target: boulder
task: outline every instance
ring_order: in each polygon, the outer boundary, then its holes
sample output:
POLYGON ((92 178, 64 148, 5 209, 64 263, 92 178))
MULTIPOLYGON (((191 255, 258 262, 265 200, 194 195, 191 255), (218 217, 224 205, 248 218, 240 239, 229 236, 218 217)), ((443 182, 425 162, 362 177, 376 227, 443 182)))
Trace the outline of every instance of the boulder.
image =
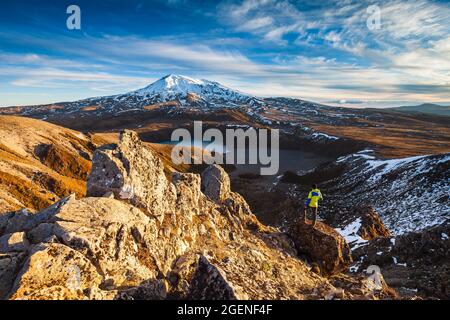
POLYGON ((191 299, 200 300, 234 300, 238 299, 236 292, 231 283, 227 279, 225 274, 221 269, 210 262, 205 256, 201 256, 199 259, 197 268, 193 276, 189 291, 188 297, 191 299))
POLYGON ((0 252, 22 251, 26 251, 27 250, 29 246, 29 242, 24 232, 15 232, 17 233, 6 234, 1 237, 0 238, 0 252))
POLYGON ((217 165, 212 165, 205 169, 201 175, 201 189, 204 195, 206 195, 210 200, 219 205, 220 205, 219 210, 223 215, 227 216, 231 224, 240 229, 244 228, 243 223, 246 225, 258 226, 258 222, 244 198, 239 194, 231 191, 230 182, 230 178, 223 168, 217 165))
POLYGON ((205 169, 201 175, 202 187, 203 192, 208 198, 217 203, 221 203, 228 198, 231 191, 230 183, 230 179, 228 175, 223 168, 217 165, 212 165, 205 169))
POLYGON ((318 221, 314 228, 300 219, 289 232, 295 244, 296 248, 299 253, 308 255, 312 260, 320 265, 320 269, 324 275, 330 275, 344 271, 348 268, 352 260, 350 249, 348 244, 342 236, 332 228, 318 221))

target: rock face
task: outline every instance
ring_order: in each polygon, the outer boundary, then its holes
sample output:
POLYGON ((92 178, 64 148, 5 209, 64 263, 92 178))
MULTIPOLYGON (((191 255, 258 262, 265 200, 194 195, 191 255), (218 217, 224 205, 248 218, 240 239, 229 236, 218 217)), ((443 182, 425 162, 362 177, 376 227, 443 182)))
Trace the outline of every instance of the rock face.
MULTIPOLYGON (((170 179, 166 178, 162 162, 141 143, 134 132, 122 132, 118 146, 103 147, 95 152, 92 171, 88 184, 89 197, 80 199, 70 196, 35 214, 23 210, 0 217, 0 298, 21 299, 154 299, 177 298, 214 299, 295 299, 324 298, 327 292, 336 289, 328 280, 312 272, 310 266, 298 258, 290 239, 276 229, 260 224, 242 197, 230 190, 228 175, 219 167, 212 166, 202 175, 175 172, 170 179), (313 291, 320 286, 321 294, 313 291)), ((310 253, 323 260, 322 269, 332 272, 342 271, 348 260, 346 243, 324 226, 320 226, 321 231, 313 232, 305 227, 299 230, 302 237, 297 238, 303 246, 315 245, 310 253)), ((344 297, 351 299, 351 294, 344 297)))
POLYGON ((121 132, 120 143, 117 147, 104 148, 96 151, 93 158, 93 169, 87 184, 87 196, 94 196, 98 197, 103 195, 110 191, 114 193, 115 198, 129 200, 133 205, 144 208, 162 221, 165 213, 170 213, 170 208, 172 208, 176 199, 176 191, 174 185, 169 183, 165 176, 162 161, 157 157, 148 149, 144 148, 136 133, 131 131, 121 132))
POLYGON ((349 266, 352 260, 350 249, 344 238, 332 228, 318 221, 314 228, 300 219, 290 231, 290 234, 293 239, 297 249, 301 253, 308 255, 314 262, 318 263, 321 270, 324 275, 329 275, 345 271, 349 266))
POLYGON ((373 207, 369 206, 365 206, 360 208, 356 210, 357 212, 357 216, 361 217, 362 224, 359 230, 358 229, 358 234, 362 239, 369 240, 379 237, 388 237, 391 235, 389 230, 386 228, 381 219, 376 212, 373 207))

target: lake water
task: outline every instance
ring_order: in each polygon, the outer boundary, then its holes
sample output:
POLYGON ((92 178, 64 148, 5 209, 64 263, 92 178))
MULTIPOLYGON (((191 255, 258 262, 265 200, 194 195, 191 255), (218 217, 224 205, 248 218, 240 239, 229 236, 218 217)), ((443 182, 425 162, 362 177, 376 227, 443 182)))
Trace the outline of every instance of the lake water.
MULTIPOLYGON (((288 149, 279 149, 279 169, 277 173, 271 176, 265 176, 263 177, 266 182, 271 182, 279 180, 279 177, 287 171, 290 171, 300 173, 310 170, 319 165, 330 160, 330 159, 308 151, 288 149)), ((260 174, 261 164, 236 164, 236 160, 235 162, 236 170, 229 175, 233 178, 237 177, 240 175, 249 173, 258 175, 260 174)), ((200 141, 194 141, 190 142, 192 146, 204 149, 213 150, 218 153, 228 152, 225 146, 208 142, 200 141)), ((247 149, 235 149, 235 153, 244 150, 248 163, 248 155, 250 151, 257 151, 257 150, 245 148, 247 149)), ((176 145, 179 142, 167 141, 162 143, 164 144, 176 145)), ((181 146, 189 146, 189 143, 182 143, 181 146)))

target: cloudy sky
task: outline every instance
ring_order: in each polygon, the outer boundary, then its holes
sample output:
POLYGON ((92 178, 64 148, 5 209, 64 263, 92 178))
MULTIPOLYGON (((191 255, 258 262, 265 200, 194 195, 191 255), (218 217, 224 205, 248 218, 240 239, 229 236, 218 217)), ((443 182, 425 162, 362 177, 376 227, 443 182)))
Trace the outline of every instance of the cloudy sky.
POLYGON ((3 0, 0 12, 0 106, 48 103, 122 93, 145 86, 163 76, 172 73, 218 81, 227 86, 260 96, 291 96, 331 104, 357 107, 376 106, 382 107, 431 102, 450 104, 450 4, 448 0, 375 1, 347 0, 324 1, 260 0, 191 1, 187 0, 134 0, 122 1, 114 0, 92 1, 70 0, 36 1, 3 0), (77 4, 81 9, 81 30, 68 30, 66 26, 67 6, 77 4), (380 9, 380 23, 377 29, 375 5, 380 9))

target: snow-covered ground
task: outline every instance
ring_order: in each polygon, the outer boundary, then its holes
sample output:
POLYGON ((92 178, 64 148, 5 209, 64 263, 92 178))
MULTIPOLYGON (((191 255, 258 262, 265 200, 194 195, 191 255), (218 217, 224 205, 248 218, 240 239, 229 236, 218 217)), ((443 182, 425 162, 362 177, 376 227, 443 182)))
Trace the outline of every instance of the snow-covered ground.
POLYGON ((336 162, 348 164, 349 168, 339 180, 339 187, 352 189, 346 197, 357 204, 368 203, 373 205, 387 227, 395 234, 402 234, 407 232, 420 230, 430 226, 442 223, 450 218, 450 205, 449 201, 450 189, 450 154, 414 157, 399 159, 384 160, 376 159, 369 149, 364 151, 340 158, 336 162))
POLYGON ((356 220, 342 228, 336 228, 335 230, 342 235, 350 246, 352 250, 356 250, 354 249, 358 248, 368 242, 368 241, 361 238, 358 234, 358 232, 361 227, 361 218, 357 218, 356 220))

